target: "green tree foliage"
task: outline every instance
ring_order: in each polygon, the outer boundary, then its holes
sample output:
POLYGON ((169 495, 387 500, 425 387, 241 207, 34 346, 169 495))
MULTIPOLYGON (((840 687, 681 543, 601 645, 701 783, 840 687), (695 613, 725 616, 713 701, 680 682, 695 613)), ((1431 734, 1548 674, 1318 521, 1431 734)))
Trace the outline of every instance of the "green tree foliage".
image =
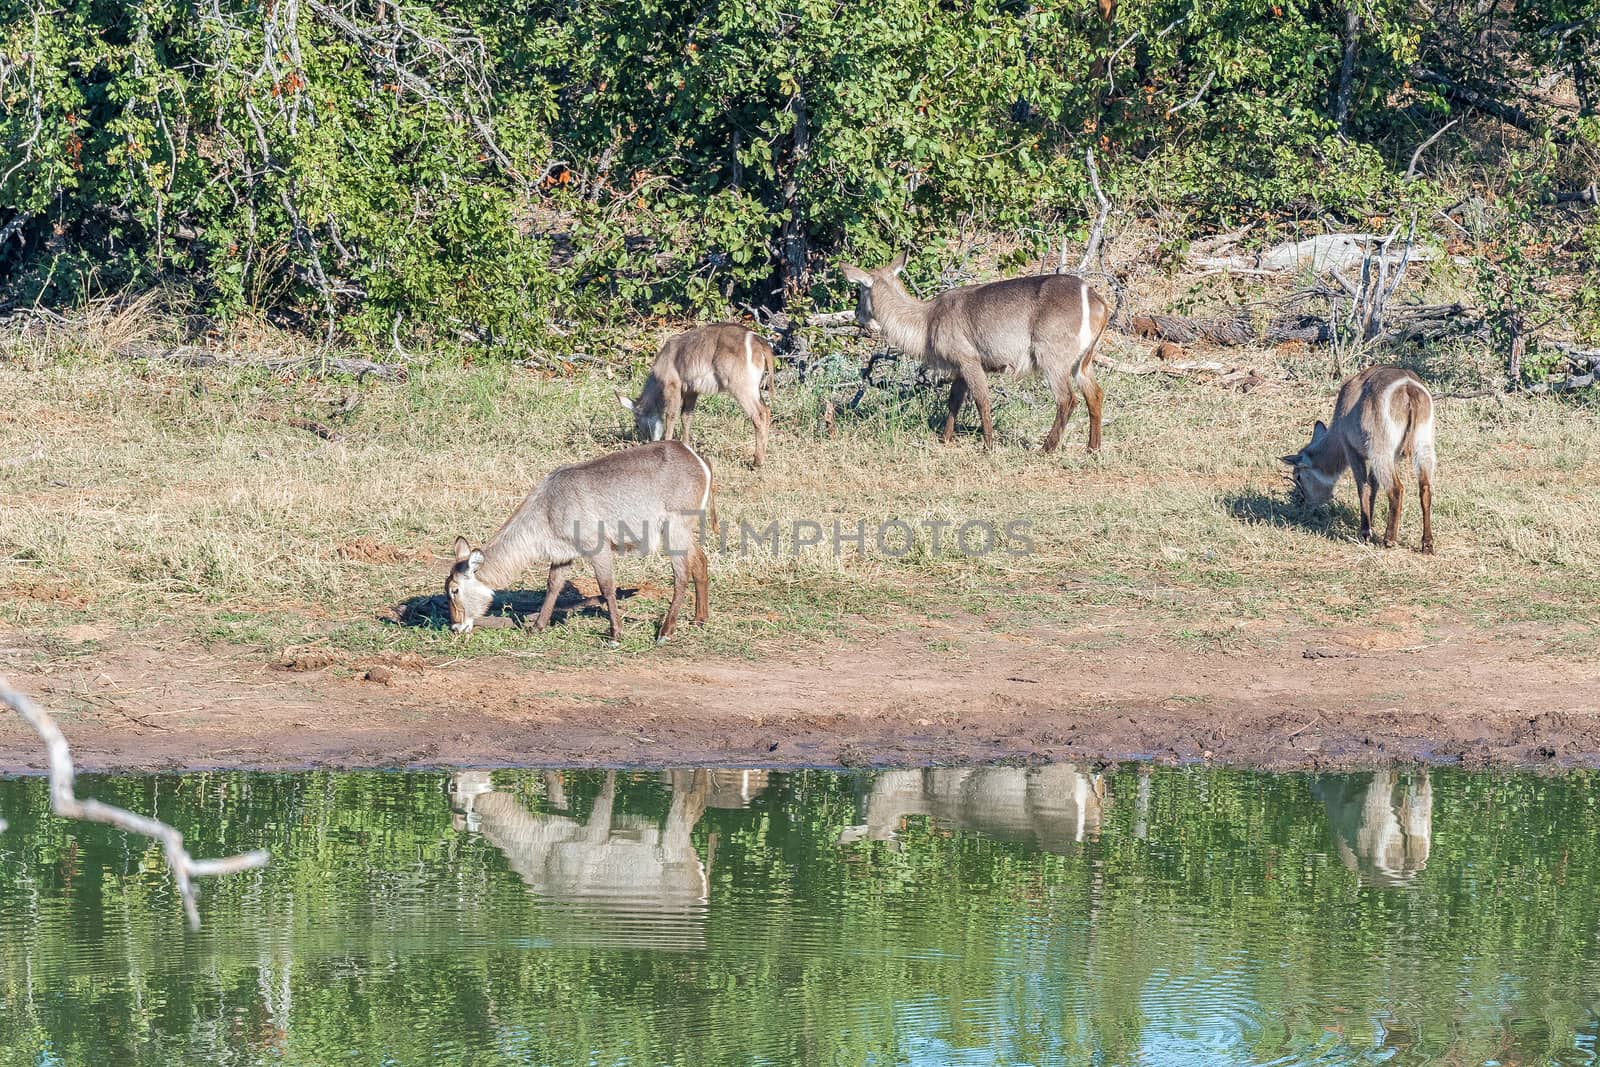
POLYGON ((1437 13, 1405 0, 1222 0, 982 0, 968 5, 919 0, 867 5, 820 0, 611 4, 284 0, 261 4, 165 0, 0 0, 0 301, 67 303, 130 285, 179 280, 224 318, 247 312, 368 338, 560 345, 572 326, 636 315, 724 313, 733 303, 808 299, 836 281, 826 268, 841 252, 872 261, 908 245, 933 258, 955 234, 976 229, 1019 236, 1019 261, 1084 231, 1089 198, 1084 153, 1091 146, 1122 203, 1181 205, 1199 227, 1285 213, 1357 220, 1431 191, 1399 180, 1418 140, 1469 103, 1555 138, 1552 175, 1591 160, 1597 129, 1528 102, 1547 73, 1568 78, 1588 115, 1595 109, 1597 0, 1443 5, 1437 13))

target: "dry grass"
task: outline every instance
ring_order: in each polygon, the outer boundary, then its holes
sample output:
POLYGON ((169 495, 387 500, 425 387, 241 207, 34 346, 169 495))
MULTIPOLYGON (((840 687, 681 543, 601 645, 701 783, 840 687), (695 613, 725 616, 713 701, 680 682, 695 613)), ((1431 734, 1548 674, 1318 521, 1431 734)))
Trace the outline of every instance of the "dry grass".
MULTIPOLYGON (((1399 551, 1355 543, 1354 487, 1345 482, 1332 509, 1305 515, 1286 507, 1279 455, 1298 447, 1312 419, 1328 415, 1335 385, 1329 368, 1307 354, 1286 369, 1299 379, 1242 395, 1161 375, 1138 377, 1107 371, 1106 450, 1087 457, 1081 411, 1056 457, 1035 450, 1051 419, 1040 384, 1008 384, 996 417, 1004 445, 987 455, 970 435, 945 449, 928 428, 938 396, 873 394, 827 438, 817 432, 823 384, 781 389, 769 466, 749 470, 750 428, 723 397, 705 403, 696 430, 718 472, 723 525, 736 542, 739 523, 864 521, 1030 522, 1031 555, 931 553, 926 533, 904 558, 823 547, 779 555, 713 555, 713 625, 666 654, 759 654, 780 645, 896 624, 907 616, 956 615, 997 632, 1100 615, 1183 639, 1269 644, 1281 630, 1360 620, 1399 607, 1422 619, 1595 624, 1600 596, 1600 416, 1593 405, 1522 397, 1439 402, 1438 557, 1417 555, 1418 516, 1409 510, 1399 551)), ((463 642, 434 626, 400 626, 384 618, 392 604, 437 592, 454 535, 482 539, 550 467, 621 446, 624 420, 605 377, 551 382, 514 367, 431 366, 404 384, 286 381, 234 371, 178 372, 117 362, 106 351, 140 329, 137 318, 108 313, 92 329, 7 341, 0 376, 0 623, 51 634, 88 622, 170 640, 221 639, 272 649, 305 644, 471 656, 516 649, 551 664, 586 662, 601 653, 602 620, 584 616, 543 636, 486 630, 463 642), (289 422, 310 419, 339 435, 329 442, 289 422)), ((664 561, 630 561, 623 583, 655 583, 629 602, 629 652, 646 653, 668 575, 664 561)))

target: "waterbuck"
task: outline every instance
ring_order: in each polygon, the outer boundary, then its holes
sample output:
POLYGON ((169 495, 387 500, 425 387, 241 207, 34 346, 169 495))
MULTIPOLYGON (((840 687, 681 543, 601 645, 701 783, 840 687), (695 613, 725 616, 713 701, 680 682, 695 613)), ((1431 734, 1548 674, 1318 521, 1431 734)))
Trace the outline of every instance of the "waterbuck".
POLYGON ((1036 371, 1045 377, 1057 402, 1056 421, 1042 444, 1047 453, 1055 450, 1076 403, 1075 389, 1082 392, 1089 414, 1088 451, 1100 449, 1103 391, 1093 376, 1094 351, 1111 314, 1108 305, 1081 279, 1068 275, 1038 275, 951 289, 926 302, 909 295, 898 278, 907 260, 904 252, 885 267, 869 272, 845 263, 841 269, 846 278, 858 286, 857 323, 864 329, 878 329, 888 344, 922 360, 929 369, 954 374, 942 440, 947 445, 953 438, 957 415, 969 392, 979 411, 985 447, 992 447, 993 433, 986 372, 1025 374, 1036 371))
POLYGON ((550 472, 481 549, 472 549, 462 536, 455 541, 455 561, 444 582, 452 632, 465 635, 490 608, 496 589, 504 588, 533 563, 548 563, 548 590, 533 626, 544 631, 577 558, 586 560, 593 569, 609 614, 611 642, 620 641, 621 623, 613 574, 614 557, 621 552, 666 553, 672 561, 674 593, 658 632, 658 644, 672 636, 687 581, 695 581, 695 625, 705 624, 708 611, 708 562, 699 542, 701 517, 708 515, 715 524, 712 473, 708 463, 681 442, 645 444, 550 472))
POLYGON ((1359 372, 1341 384, 1331 426, 1316 421, 1310 442, 1298 452, 1280 458, 1293 468, 1296 502, 1315 507, 1327 502, 1344 471, 1350 468, 1359 489, 1362 539, 1371 539, 1375 501, 1380 490, 1388 495, 1389 515, 1383 546, 1392 547, 1397 544, 1404 489, 1398 468, 1408 452, 1416 469, 1423 522, 1421 552, 1431 554, 1436 550, 1431 524, 1431 484, 1435 470, 1433 402, 1426 385, 1412 372, 1394 366, 1375 366, 1359 372))
POLYGON ((655 441, 672 438, 680 412, 683 423, 682 441, 689 443, 695 406, 701 394, 730 393, 755 426, 755 466, 764 463, 771 412, 762 402, 760 388, 764 374, 771 381, 774 355, 771 346, 760 336, 736 323, 720 323, 699 327, 669 339, 660 350, 637 401, 617 393, 619 403, 633 414, 639 438, 655 441))

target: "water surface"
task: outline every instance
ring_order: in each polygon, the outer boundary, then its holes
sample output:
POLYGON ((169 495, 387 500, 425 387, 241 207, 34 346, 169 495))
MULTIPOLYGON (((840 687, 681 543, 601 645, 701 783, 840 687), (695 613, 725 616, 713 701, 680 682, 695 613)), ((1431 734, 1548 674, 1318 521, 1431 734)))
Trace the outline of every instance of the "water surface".
POLYGON ((82 791, 173 820, 201 856, 267 846, 275 856, 267 870, 205 884, 200 933, 186 931, 159 854, 140 839, 50 817, 41 780, 0 780, 0 987, 0 1064, 940 1064, 1595 1063, 1600 1020, 1600 779, 1406 772, 1329 776, 1055 766, 843 774, 746 771, 210 774, 84 780, 82 791))

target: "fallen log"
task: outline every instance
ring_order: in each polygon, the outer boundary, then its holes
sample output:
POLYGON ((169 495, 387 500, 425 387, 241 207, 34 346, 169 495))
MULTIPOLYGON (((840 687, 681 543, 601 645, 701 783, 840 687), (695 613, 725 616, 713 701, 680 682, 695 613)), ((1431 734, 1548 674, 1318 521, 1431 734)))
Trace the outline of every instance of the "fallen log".
MULTIPOLYGON (((1334 340, 1329 318, 1303 313, 1282 314, 1260 321, 1246 309, 1238 309, 1230 315, 1205 319, 1155 314, 1130 316, 1128 332, 1139 338, 1185 344, 1199 341, 1222 347, 1250 345, 1275 345, 1290 342, 1324 344, 1334 340)), ((1432 337, 1458 329, 1472 309, 1460 304, 1420 305, 1390 309, 1390 328, 1380 337, 1385 343, 1432 337)))
POLYGON ((1396 264, 1403 258, 1419 261, 1437 258, 1440 250, 1431 247, 1402 245, 1391 250, 1383 248, 1392 238, 1371 234, 1325 234, 1283 243, 1254 255, 1190 255, 1189 262, 1198 268, 1253 273, 1293 273, 1309 268, 1319 272, 1361 267, 1370 257, 1380 255, 1396 264))
POLYGON ((401 365, 385 364, 358 358, 324 356, 287 359, 253 359, 237 357, 189 345, 168 346, 141 342, 131 342, 118 347, 115 351, 120 358, 153 362, 167 362, 195 368, 217 367, 262 369, 273 373, 318 371, 345 374, 357 377, 369 375, 391 381, 406 381, 409 369, 401 365))

